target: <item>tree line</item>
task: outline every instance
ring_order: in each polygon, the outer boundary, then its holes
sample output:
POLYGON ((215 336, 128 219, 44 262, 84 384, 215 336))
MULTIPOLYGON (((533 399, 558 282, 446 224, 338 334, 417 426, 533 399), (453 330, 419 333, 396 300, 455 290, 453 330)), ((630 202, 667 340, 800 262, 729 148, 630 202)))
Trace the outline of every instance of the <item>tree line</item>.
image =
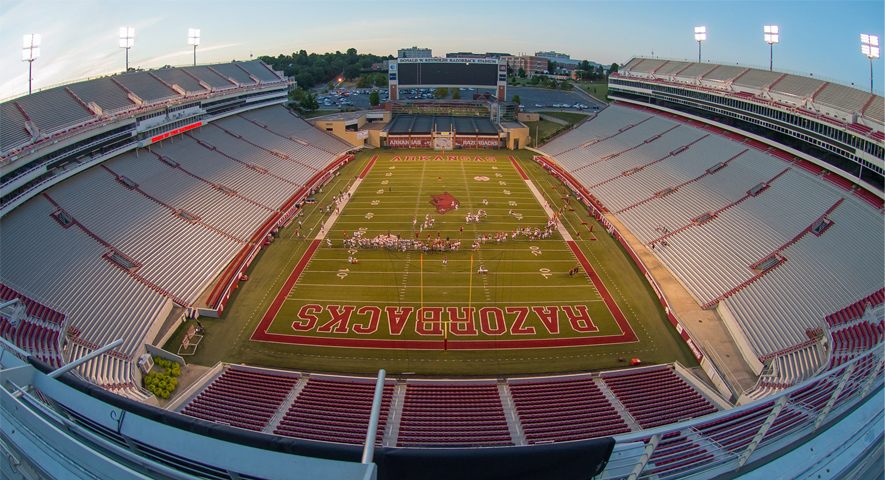
MULTIPOLYGON (((372 64, 393 58, 393 56, 384 57, 371 54, 359 54, 355 48, 350 48, 344 53, 339 51, 321 54, 313 53, 308 54, 304 49, 287 55, 281 54, 277 56, 262 56, 258 58, 276 70, 281 71, 288 77, 292 77, 303 88, 311 88, 316 85, 327 83, 341 77, 346 80, 352 80, 360 77, 363 72, 371 71, 372 64)), ((386 87, 386 72, 377 72, 369 82, 377 84, 379 78, 383 78, 386 87)), ((367 84, 364 88, 373 85, 367 84)))

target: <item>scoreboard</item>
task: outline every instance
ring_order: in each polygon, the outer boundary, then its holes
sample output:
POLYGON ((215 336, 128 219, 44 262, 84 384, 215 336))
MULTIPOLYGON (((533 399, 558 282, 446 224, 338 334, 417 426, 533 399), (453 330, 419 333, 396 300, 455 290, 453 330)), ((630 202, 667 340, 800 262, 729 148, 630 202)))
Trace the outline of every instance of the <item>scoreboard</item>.
POLYGON ((395 101, 398 97, 398 88, 470 87, 475 88, 488 88, 497 89, 498 98, 503 99, 506 92, 506 65, 495 58, 400 58, 389 62, 389 81, 390 99, 395 101))

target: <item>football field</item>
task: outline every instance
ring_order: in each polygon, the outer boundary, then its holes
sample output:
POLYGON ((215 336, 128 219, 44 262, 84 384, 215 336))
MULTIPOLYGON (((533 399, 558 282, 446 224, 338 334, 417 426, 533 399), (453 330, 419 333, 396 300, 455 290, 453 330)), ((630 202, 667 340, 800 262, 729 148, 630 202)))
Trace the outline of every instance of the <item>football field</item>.
POLYGON ((383 368, 393 372, 484 374, 579 370, 616 367, 635 356, 648 363, 677 360, 690 365, 694 361, 669 324, 645 281, 617 244, 595 223, 562 185, 531 161, 531 152, 475 151, 448 153, 408 150, 363 152, 325 187, 296 223, 281 232, 280 239, 266 250, 218 323, 242 324, 226 353, 211 341, 213 324, 207 337, 220 359, 263 365, 333 371, 368 372, 383 368))

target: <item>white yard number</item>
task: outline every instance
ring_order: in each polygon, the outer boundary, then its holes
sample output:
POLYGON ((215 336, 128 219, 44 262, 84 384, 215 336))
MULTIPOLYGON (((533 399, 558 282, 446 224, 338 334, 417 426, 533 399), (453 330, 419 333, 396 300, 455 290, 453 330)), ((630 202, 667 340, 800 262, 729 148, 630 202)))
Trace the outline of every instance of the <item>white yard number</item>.
POLYGON ((497 182, 500 184, 498 185, 505 186, 507 185, 506 181, 501 180, 497 182))
POLYGON ((360 227, 358 230, 358 232, 361 234, 359 235, 363 235, 367 232, 367 228, 365 227, 360 227))
POLYGON ((374 217, 374 213, 370 212, 369 212, 365 214, 365 218, 369 220, 370 220, 374 217))
POLYGON ((354 255, 358 253, 359 252, 355 249, 351 249, 353 248, 347 250, 347 251, 349 255, 354 255))
POLYGON ((506 195, 511 195, 511 192, 509 190, 505 189, 504 188, 503 193, 506 195))
POLYGON ((339 269, 337 274, 336 275, 339 279, 343 279, 348 276, 349 269, 347 268, 342 268, 344 269, 339 269))
POLYGON ((385 177, 390 177, 392 176, 392 172, 386 172, 385 175, 385 177))
POLYGON ((375 193, 380 195, 384 193, 384 189, 382 188, 383 189, 378 189, 375 193))
POLYGON ((498 167, 496 166, 492 166, 491 169, 494 170, 498 170, 498 167))
POLYGON ((390 170, 394 170, 396 168, 395 164, 394 166, 390 166, 389 169, 390 170))
POLYGON ((389 180, 385 180, 381 181, 382 186, 383 185, 385 185, 389 184, 389 180))
POLYGON ((512 200, 508 202, 508 204, 509 206, 514 207, 518 206, 517 202, 512 200))
POLYGON ((376 206, 380 204, 380 200, 379 200, 375 199, 377 200, 372 200, 371 203, 372 206, 376 206))
POLYGON ((520 222, 523 218, 523 214, 514 212, 516 213, 513 213, 513 217, 517 220, 520 220, 520 222))
POLYGON ((546 279, 551 277, 552 275, 551 270, 547 268, 540 268, 539 271, 542 276, 546 279))
POLYGON ((496 178, 500 178, 504 176, 501 173, 497 172, 496 171, 495 176, 496 178))
MULTIPOLYGON (((542 253, 540 247, 536 246, 530 246, 530 251, 533 256, 540 256, 542 253)), ((543 269, 541 270, 545 270, 547 269, 543 269)))

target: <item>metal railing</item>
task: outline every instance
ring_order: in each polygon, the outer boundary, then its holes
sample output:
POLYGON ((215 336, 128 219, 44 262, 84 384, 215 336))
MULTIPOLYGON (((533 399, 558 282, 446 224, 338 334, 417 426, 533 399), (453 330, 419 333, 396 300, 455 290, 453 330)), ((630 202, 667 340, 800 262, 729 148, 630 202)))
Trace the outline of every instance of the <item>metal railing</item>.
POLYGON ((638 432, 617 436, 615 449, 606 469, 598 478, 607 479, 670 478, 697 475, 701 478, 715 476, 722 472, 733 472, 754 461, 791 445, 803 443, 809 434, 814 434, 831 421, 850 411, 883 385, 881 344, 849 361, 782 392, 756 402, 696 419, 638 432))

